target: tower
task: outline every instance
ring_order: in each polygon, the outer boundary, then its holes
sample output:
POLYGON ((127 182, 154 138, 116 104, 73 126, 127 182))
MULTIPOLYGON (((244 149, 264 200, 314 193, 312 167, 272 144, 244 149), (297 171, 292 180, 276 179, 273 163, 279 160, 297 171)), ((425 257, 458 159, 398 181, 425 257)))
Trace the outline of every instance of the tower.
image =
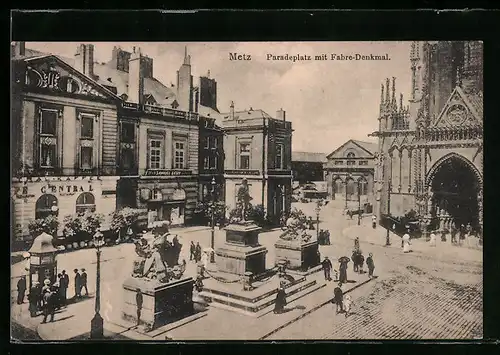
POLYGON ((191 74, 191 70, 190 57, 187 52, 187 47, 185 47, 185 50, 183 63, 180 68, 177 72, 177 100, 179 104, 179 109, 186 111, 193 111, 193 78, 191 74))

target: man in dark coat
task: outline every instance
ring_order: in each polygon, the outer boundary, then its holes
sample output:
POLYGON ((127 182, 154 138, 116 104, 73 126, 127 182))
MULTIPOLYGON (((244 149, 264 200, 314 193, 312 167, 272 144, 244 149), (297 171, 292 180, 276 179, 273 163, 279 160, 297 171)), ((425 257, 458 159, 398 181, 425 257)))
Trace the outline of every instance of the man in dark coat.
POLYGON ((365 260, 363 255, 361 251, 359 251, 357 257, 358 271, 360 274, 364 273, 363 268, 365 260))
POLYGON ((336 288, 334 290, 334 298, 332 299, 332 303, 336 304, 336 314, 343 311, 343 292, 341 288, 342 284, 341 281, 336 288))
POLYGON ((346 257, 342 257, 339 261, 340 262, 339 271, 339 281, 342 283, 346 283, 347 281, 347 265, 349 261, 350 260, 346 257))
POLYGON ((40 304, 39 304, 41 296, 41 291, 39 287, 38 288, 39 283, 38 282, 34 282, 32 286, 28 295, 29 306, 30 316, 34 318, 37 314, 37 313, 40 308, 40 304))
POLYGON ((201 260, 202 250, 200 245, 199 242, 197 242, 195 248, 195 262, 199 262, 201 260))
POLYGON ((74 278, 74 282, 75 298, 81 298, 81 276, 78 271, 78 269, 74 269, 75 276, 74 278))
POLYGON ((190 261, 194 260, 192 259, 196 260, 196 247, 193 241, 191 241, 190 248, 190 261))
POLYGON ((275 302, 275 307, 273 311, 276 314, 282 313, 287 303, 286 298, 286 293, 283 287, 279 287, 276 297, 275 302))
POLYGON ((331 279, 330 273, 332 268, 332 264, 327 255, 322 262, 322 267, 324 272, 325 280, 330 281, 331 279))
POLYGON ((371 253, 369 253, 369 257, 366 259, 366 263, 368 268, 369 273, 368 274, 369 278, 372 278, 373 276, 373 272, 375 267, 373 259, 373 254, 371 253))
POLYGON ((87 274, 85 268, 82 268, 81 271, 82 271, 81 276, 81 282, 80 293, 83 289, 84 287, 86 294, 85 296, 88 296, 87 279, 87 274))
POLYGON ((67 290, 69 286, 69 276, 67 275, 65 270, 62 270, 61 275, 60 286, 61 290, 62 300, 65 304, 67 300, 67 290))
POLYGON ((47 290, 44 294, 43 296, 44 302, 43 313, 44 317, 42 323, 46 323, 47 319, 47 318, 50 314, 50 322, 54 322, 54 317, 56 305, 56 293, 51 290, 47 290))
POLYGON ((140 324, 141 312, 143 305, 143 296, 141 291, 138 287, 136 290, 136 297, 137 315, 137 325, 139 325, 140 324))
POLYGON ((33 288, 34 299, 36 303, 36 307, 38 311, 42 310, 42 287, 40 283, 39 282, 35 282, 33 288))
POLYGON ((353 262, 353 270, 354 272, 358 272, 359 271, 358 258, 358 254, 357 250, 354 250, 352 254, 351 259, 353 262))
POLYGON ((19 280, 18 279, 17 286, 17 304, 19 304, 19 305, 24 303, 24 299, 27 286, 26 281, 26 276, 24 275, 23 274, 19 280))

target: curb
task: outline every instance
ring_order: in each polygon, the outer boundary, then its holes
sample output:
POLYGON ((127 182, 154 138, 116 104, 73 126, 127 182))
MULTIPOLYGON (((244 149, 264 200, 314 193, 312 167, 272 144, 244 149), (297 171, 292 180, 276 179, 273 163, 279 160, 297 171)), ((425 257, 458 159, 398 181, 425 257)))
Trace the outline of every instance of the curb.
MULTIPOLYGON (((270 332, 259 338, 259 340, 264 340, 272 335, 273 335, 288 326, 294 323, 308 315, 325 306, 326 305, 330 304, 333 299, 334 298, 329 298, 329 299, 305 312, 295 318, 276 328, 270 332)), ((366 284, 372 280, 374 279, 368 279, 343 292, 344 295, 356 289, 361 286, 366 284)))

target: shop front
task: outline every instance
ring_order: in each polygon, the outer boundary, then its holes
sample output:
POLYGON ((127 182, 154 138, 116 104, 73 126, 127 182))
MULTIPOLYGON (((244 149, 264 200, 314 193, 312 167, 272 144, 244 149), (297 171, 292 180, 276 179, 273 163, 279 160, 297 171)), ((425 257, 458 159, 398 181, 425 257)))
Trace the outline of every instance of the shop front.
POLYGON ((157 181, 153 182, 140 182, 138 187, 139 195, 138 207, 147 210, 147 224, 150 229, 155 222, 164 221, 169 221, 172 226, 183 226, 186 221, 186 217, 189 219, 196 203, 196 183, 188 183, 193 186, 187 187, 180 183, 165 182, 157 181), (187 189, 195 191, 195 193, 188 196, 187 189))
POLYGON ((31 220, 42 219, 50 215, 57 216, 59 223, 58 236, 62 236, 64 216, 90 211, 103 214, 106 219, 102 226, 105 230, 109 224, 109 215, 116 209, 116 185, 117 177, 97 177, 88 176, 84 177, 55 177, 25 178, 13 180, 11 195, 13 203, 13 226, 15 241, 30 238, 28 226, 31 220))

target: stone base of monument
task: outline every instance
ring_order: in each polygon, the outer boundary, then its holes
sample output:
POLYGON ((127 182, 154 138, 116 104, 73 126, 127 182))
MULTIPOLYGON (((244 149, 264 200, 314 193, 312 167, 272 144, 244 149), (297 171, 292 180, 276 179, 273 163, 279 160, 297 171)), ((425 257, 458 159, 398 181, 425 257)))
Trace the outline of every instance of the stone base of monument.
MULTIPOLYGON (((258 318, 273 311, 274 307, 277 290, 280 284, 280 280, 275 271, 252 282, 252 289, 245 290, 242 281, 243 277, 215 271, 210 271, 211 278, 204 280, 204 287, 200 295, 213 307, 239 313, 251 317, 258 318)), ((326 286, 325 281, 309 280, 302 276, 293 276, 295 280, 285 286, 289 307, 293 307, 293 302, 313 292, 326 286)))
POLYGON ((318 243, 316 240, 308 242, 304 242, 295 240, 291 241, 280 239, 275 244, 275 262, 277 264, 283 261, 287 262, 286 269, 288 273, 309 274, 321 270, 321 261, 318 252, 318 243))
POLYGON ((139 325, 143 325, 149 331, 194 314, 193 297, 193 279, 189 277, 163 284, 155 280, 135 278, 130 277, 123 284, 123 296, 122 319, 137 325, 137 308, 136 297, 138 288, 141 292, 143 297, 143 303, 139 325))
POLYGON ((224 246, 216 250, 216 263, 218 271, 226 273, 239 275, 243 276, 246 272, 250 272, 256 276, 265 272, 267 248, 258 244, 258 236, 261 228, 249 220, 241 224, 231 224, 225 228, 226 234, 226 242, 224 246))

